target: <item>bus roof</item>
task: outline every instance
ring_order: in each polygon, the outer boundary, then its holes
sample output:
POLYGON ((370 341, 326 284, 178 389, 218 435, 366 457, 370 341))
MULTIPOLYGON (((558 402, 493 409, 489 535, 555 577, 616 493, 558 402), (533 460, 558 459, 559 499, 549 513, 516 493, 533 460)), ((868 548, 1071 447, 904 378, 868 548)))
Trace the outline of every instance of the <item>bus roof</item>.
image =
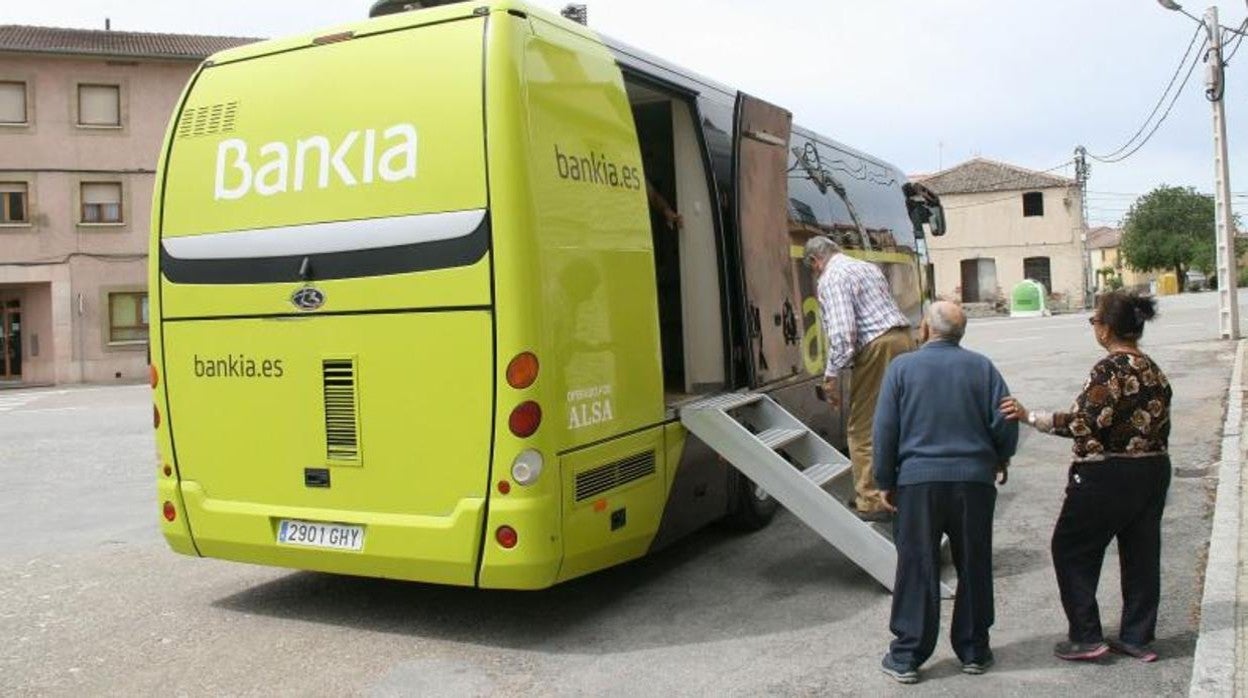
MULTIPOLYGON (((687 92, 731 107, 737 98, 738 90, 709 78, 692 72, 635 47, 605 35, 596 34, 584 26, 520 0, 483 0, 479 2, 457 2, 413 12, 402 12, 325 28, 313 32, 254 43, 216 53, 207 60, 208 65, 239 61, 334 41, 339 38, 366 36, 459 19, 490 12, 520 12, 560 26, 583 36, 603 42, 614 54, 621 67, 687 92)), ((823 135, 795 124, 792 130, 808 139, 900 174, 895 166, 823 135)))
POLYGON ((323 28, 310 32, 253 43, 214 54, 206 61, 210 65, 244 60, 319 44, 401 30, 497 12, 515 12, 536 16, 553 23, 561 23, 569 29, 590 39, 596 39, 595 35, 586 28, 541 9, 516 0, 482 0, 478 2, 454 2, 445 5, 369 18, 323 28))

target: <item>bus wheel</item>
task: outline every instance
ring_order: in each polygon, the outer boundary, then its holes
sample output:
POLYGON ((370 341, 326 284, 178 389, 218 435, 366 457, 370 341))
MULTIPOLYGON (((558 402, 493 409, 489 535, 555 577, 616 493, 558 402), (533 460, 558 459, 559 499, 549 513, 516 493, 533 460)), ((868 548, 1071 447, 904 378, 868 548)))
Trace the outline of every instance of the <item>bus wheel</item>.
POLYGON ((738 495, 736 508, 728 518, 728 523, 734 528, 745 531, 755 531, 766 527, 774 517, 779 507, 779 503, 763 489, 744 476, 738 473, 738 495))

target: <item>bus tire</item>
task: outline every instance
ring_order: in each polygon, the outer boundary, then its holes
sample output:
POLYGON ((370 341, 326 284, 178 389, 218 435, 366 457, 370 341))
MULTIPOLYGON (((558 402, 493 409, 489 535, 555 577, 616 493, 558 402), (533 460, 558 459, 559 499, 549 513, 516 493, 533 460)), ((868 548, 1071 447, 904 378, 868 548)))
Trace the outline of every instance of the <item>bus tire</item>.
POLYGON ((727 522, 732 528, 743 531, 756 531, 766 527, 774 517, 779 507, 779 502, 742 474, 738 473, 737 490, 737 500, 735 509, 728 517, 727 522))

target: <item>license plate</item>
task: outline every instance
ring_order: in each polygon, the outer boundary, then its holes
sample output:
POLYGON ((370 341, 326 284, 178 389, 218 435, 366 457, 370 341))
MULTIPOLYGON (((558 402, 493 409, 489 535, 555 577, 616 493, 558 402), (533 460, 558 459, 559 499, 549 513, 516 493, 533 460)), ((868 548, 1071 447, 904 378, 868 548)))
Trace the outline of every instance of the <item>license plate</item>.
POLYGON ((355 525, 323 523, 281 519, 277 532, 277 544, 347 550, 362 550, 364 535, 364 527, 355 525))

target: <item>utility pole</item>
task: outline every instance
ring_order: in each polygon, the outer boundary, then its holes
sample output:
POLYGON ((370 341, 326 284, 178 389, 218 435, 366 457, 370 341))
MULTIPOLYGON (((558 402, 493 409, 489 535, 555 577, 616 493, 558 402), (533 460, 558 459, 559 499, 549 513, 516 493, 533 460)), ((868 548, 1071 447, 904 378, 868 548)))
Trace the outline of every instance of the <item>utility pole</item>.
POLYGON ((1210 6, 1205 15, 1205 22, 1210 38, 1210 49, 1206 59, 1209 64, 1207 83, 1207 94, 1213 109, 1215 180, 1216 249, 1219 305, 1219 323, 1221 338, 1234 340, 1240 338, 1238 303, 1238 280, 1235 247, 1235 235, 1230 198, 1229 170, 1226 135, 1224 98, 1225 86, 1221 34, 1217 6, 1210 6))
POLYGON ((1084 292, 1084 302, 1087 307, 1091 307, 1095 288, 1094 272, 1091 261, 1091 251, 1087 245, 1088 224, 1087 191, 1086 185, 1090 172, 1086 148, 1081 145, 1076 147, 1074 160, 1076 182, 1080 197, 1080 214, 1079 237, 1084 270, 1083 278, 1084 292))
POLYGON ((1188 13, 1176 0, 1157 0, 1167 10, 1176 11, 1203 25, 1208 34, 1210 47, 1205 57, 1208 69, 1206 96, 1213 108, 1214 143, 1215 245, 1217 261, 1220 336, 1225 339, 1238 339, 1240 335, 1239 325, 1237 260, 1235 253, 1235 233, 1232 221, 1224 104, 1225 82, 1222 38, 1217 7, 1212 5, 1206 12, 1203 21, 1188 13))

